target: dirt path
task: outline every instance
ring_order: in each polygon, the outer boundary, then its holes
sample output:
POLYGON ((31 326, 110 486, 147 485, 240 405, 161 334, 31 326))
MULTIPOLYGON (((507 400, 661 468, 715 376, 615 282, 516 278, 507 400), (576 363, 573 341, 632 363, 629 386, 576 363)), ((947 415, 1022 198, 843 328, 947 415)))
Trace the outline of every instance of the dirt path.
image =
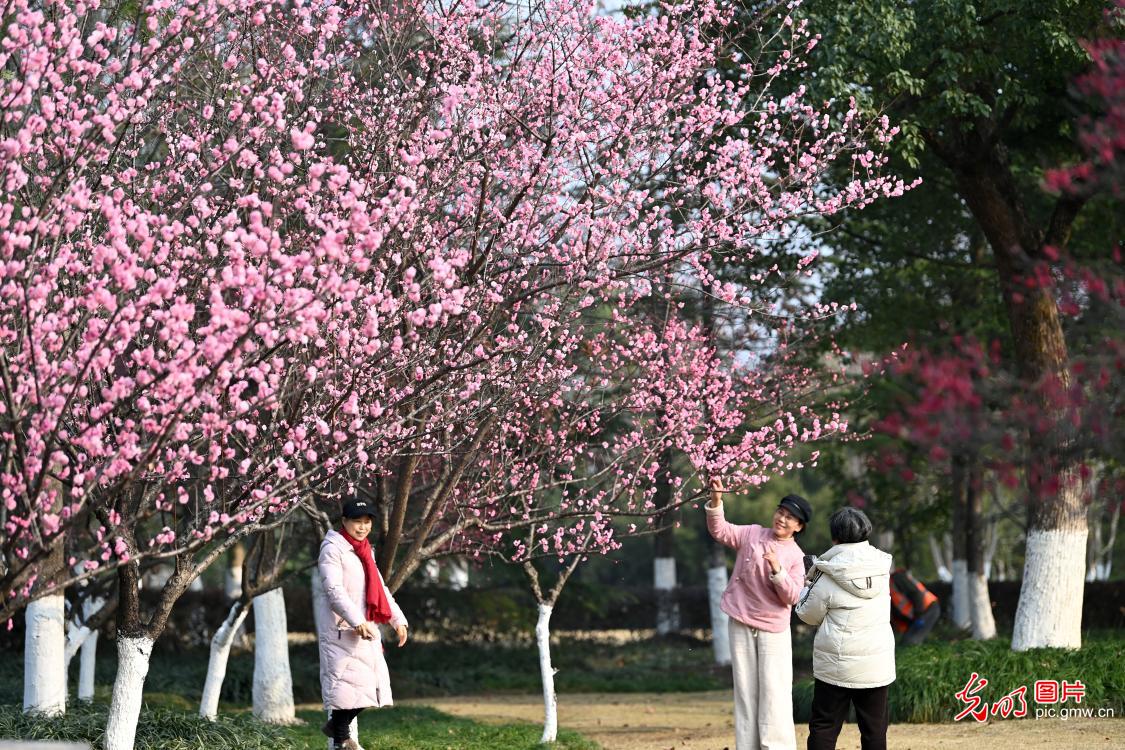
MULTIPOLYGON (((720 750, 733 747, 733 722, 730 692, 722 691, 699 693, 663 694, 571 694, 559 696, 559 726, 577 731, 601 743, 607 750, 720 750)), ((1064 721, 1058 719, 998 721, 990 724, 962 723, 891 726, 888 738, 889 747, 898 750, 962 749, 967 750, 1030 750, 1040 748, 1098 750, 1125 747, 1125 719, 1076 719, 1064 721)), ((409 701, 431 706, 448 713, 480 721, 502 723, 521 720, 537 723, 542 722, 542 703, 539 696, 512 696, 444 698, 409 701)), ((846 725, 838 745, 839 750, 859 750, 859 735, 854 725, 846 725)), ((808 727, 798 724, 798 747, 804 747, 808 727)))

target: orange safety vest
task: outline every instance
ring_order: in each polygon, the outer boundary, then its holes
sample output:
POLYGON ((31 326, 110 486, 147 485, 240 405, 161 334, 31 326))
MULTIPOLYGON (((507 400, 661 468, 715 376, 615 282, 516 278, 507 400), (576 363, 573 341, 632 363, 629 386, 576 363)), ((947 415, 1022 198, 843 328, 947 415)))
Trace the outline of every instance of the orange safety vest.
POLYGON ((938 601, 937 597, 911 576, 903 571, 892 575, 890 590, 892 613, 899 617, 892 617, 892 623, 896 630, 904 632, 909 628, 909 624, 915 619, 914 605, 910 598, 903 592, 899 591, 895 584, 895 575, 902 575, 906 580, 907 585, 913 585, 922 594, 923 612, 938 601))

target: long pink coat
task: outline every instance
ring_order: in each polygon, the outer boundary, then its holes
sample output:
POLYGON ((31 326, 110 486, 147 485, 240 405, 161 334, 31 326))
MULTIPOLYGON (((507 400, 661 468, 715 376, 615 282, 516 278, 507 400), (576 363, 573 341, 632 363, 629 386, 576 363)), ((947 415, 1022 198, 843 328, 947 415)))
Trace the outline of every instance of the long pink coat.
MULTIPOLYGON (((317 604, 317 615, 321 681, 323 700, 326 709, 347 709, 390 706, 393 702, 388 669, 380 640, 367 641, 357 635, 353 628, 365 620, 365 580, 362 563, 348 542, 338 531, 328 532, 320 547, 318 565, 325 596, 317 604)), ((392 612, 391 626, 407 625, 407 620, 388 589, 387 596, 392 612)))

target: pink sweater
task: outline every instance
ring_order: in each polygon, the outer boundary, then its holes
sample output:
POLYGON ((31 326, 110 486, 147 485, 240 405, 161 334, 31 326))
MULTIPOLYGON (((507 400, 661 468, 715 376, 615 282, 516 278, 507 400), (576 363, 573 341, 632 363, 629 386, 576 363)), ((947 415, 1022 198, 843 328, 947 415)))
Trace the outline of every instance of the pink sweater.
POLYGON ((734 525, 725 520, 723 505, 713 508, 705 506, 708 529, 713 538, 724 545, 737 551, 736 562, 726 590, 721 600, 721 609, 729 616, 748 626, 768 632, 782 632, 789 628, 791 607, 796 604, 803 584, 803 552, 794 539, 780 540, 776 538, 772 529, 756 525, 734 525), (777 575, 771 575, 769 563, 762 557, 770 546, 774 547, 781 569, 777 575))

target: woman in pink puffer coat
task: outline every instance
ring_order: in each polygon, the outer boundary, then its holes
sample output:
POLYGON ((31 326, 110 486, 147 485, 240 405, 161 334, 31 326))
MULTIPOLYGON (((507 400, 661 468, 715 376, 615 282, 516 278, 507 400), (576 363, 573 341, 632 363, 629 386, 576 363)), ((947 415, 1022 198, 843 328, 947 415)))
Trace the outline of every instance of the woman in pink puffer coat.
POLYGON ((378 627, 379 623, 389 623, 396 631, 399 648, 407 641, 407 620, 386 587, 376 566, 371 546, 367 539, 373 524, 373 509, 364 499, 345 503, 341 530, 328 532, 321 545, 318 565, 325 596, 318 604, 317 616, 321 682, 324 705, 332 714, 321 730, 332 739, 334 750, 360 750, 360 746, 349 736, 349 724, 364 708, 389 706, 393 703, 388 670, 378 627))

